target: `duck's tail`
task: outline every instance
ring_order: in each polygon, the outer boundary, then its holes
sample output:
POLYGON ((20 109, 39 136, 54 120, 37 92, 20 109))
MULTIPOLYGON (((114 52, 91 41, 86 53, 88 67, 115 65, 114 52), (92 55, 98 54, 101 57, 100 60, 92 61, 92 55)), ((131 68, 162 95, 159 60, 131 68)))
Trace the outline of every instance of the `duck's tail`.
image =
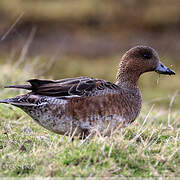
POLYGON ((24 89, 34 91, 43 85, 45 85, 51 83, 58 83, 64 80, 59 81, 45 80, 33 79, 31 79, 26 82, 30 83, 30 85, 15 85, 5 86, 5 88, 13 88, 24 89))
POLYGON ((30 85, 9 85, 11 86, 6 86, 3 88, 16 88, 21 89, 32 90, 32 86, 30 85))
POLYGON ((0 103, 11 104, 11 105, 18 106, 19 103, 17 98, 10 98, 8 99, 4 99, 0 100, 0 103))
POLYGON ((9 99, 2 99, 4 100, 0 100, 0 103, 4 103, 8 104, 9 103, 9 99))
POLYGON ((4 99, 0 100, 0 103, 10 104, 15 105, 20 103, 19 98, 20 97, 16 97, 12 98, 4 99))
POLYGON ((25 107, 29 106, 33 106, 35 104, 29 103, 26 101, 26 98, 23 94, 22 96, 18 96, 13 98, 5 99, 0 100, 0 103, 10 104, 15 106, 20 107, 27 106, 25 107), (23 98, 24 96, 24 101, 22 100, 23 98))

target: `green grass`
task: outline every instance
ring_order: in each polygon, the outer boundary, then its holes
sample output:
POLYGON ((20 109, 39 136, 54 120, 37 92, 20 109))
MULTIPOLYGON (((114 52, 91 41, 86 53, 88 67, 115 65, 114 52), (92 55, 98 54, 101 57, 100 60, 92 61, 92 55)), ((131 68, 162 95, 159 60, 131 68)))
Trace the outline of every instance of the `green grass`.
POLYGON ((171 126, 168 126, 167 117, 168 115, 166 111, 152 111, 151 115, 141 129, 144 119, 147 111, 142 113, 136 122, 136 123, 125 129, 123 129, 113 136, 109 137, 101 137, 97 136, 86 142, 81 140, 76 139, 72 142, 70 138, 54 134, 45 130, 34 123, 32 123, 32 120, 19 110, 12 109, 8 106, 0 106, 1 114, 1 120, 0 149, 1 163, 0 176, 7 176, 76 176, 102 176, 106 177, 115 176, 141 176, 145 177, 150 176, 176 176, 180 175, 179 166, 180 168, 180 156, 179 152, 180 148, 179 134, 180 126, 177 112, 172 114, 171 122, 171 126), (159 113, 159 116, 154 116, 159 113))
MULTIPOLYGON (((7 105, 0 104, 0 176, 18 177, 31 176, 35 176, 54 177, 58 176, 73 177, 122 177, 130 176, 141 177, 158 176, 169 177, 180 176, 180 114, 178 102, 175 107, 169 108, 169 104, 173 94, 178 87, 176 89, 177 84, 168 87, 167 81, 178 83, 178 78, 172 80, 164 76, 158 87, 162 91, 165 87, 163 97, 167 97, 166 91, 173 92, 165 102, 166 106, 161 106, 155 101, 151 103, 145 100, 141 113, 137 120, 133 124, 126 128, 120 130, 110 137, 102 137, 97 135, 91 139, 86 141, 77 139, 71 140, 71 137, 57 135, 46 130, 34 122, 24 113, 20 109, 7 105)), ((117 65, 116 57, 115 60, 112 62, 102 63, 106 60, 92 61, 75 60, 73 62, 66 59, 62 59, 61 63, 57 64, 51 68, 51 72, 55 72, 55 69, 61 67, 59 74, 59 78, 67 76, 91 75, 113 81, 117 65), (81 69, 75 63, 80 61, 81 63, 81 69), (108 70, 110 63, 113 67, 108 70)), ((6 63, 1 65, 0 79, 1 87, 8 84, 21 83, 27 79, 35 76, 41 72, 33 60, 27 59, 26 64, 17 66, 17 62, 12 64, 6 63), (32 66, 33 62, 36 65, 32 66)), ((15 91, 1 88, 0 98, 12 97, 25 91, 15 91)), ((153 78, 151 73, 148 77, 143 77, 141 81, 141 85, 151 87, 154 81, 149 86, 146 78, 153 78)), ((157 93, 149 89, 148 93, 156 94, 157 93)))

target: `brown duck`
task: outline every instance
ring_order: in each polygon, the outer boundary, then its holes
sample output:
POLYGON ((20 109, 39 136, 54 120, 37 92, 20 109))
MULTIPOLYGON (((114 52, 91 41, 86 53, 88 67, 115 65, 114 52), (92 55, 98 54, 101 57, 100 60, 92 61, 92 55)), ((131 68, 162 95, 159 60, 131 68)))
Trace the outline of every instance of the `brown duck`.
POLYGON ((71 134, 77 136, 84 137, 96 131, 108 134, 116 128, 128 125, 134 121, 140 113, 142 101, 141 93, 138 87, 138 80, 141 74, 151 71, 154 71, 160 74, 174 75, 176 73, 163 65, 160 61, 157 53, 153 48, 145 46, 137 46, 125 52, 120 62, 115 83, 108 82, 104 80, 84 77, 69 78, 55 81, 51 80, 44 80, 32 79, 27 81, 31 85, 18 85, 8 86, 5 88, 17 88, 29 90, 31 91, 27 94, 4 100, 0 100, 0 103, 7 103, 19 107, 40 125, 49 130, 59 134, 63 134, 67 135, 71 134))

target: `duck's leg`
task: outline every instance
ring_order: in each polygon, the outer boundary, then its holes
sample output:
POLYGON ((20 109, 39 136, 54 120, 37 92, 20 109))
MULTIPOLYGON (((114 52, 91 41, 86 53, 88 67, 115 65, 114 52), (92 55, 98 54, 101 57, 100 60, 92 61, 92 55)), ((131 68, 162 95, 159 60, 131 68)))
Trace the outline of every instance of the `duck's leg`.
POLYGON ((79 139, 83 140, 87 138, 88 136, 92 136, 90 135, 91 133, 89 129, 83 129, 79 136, 79 139))

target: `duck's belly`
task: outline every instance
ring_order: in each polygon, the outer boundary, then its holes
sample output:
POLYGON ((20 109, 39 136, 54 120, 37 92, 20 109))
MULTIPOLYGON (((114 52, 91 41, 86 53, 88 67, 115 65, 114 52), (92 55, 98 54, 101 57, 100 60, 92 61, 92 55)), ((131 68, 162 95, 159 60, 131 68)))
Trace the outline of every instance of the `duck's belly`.
POLYGON ((47 129, 56 133, 61 134, 70 135, 68 134, 75 135, 79 135, 84 133, 82 132, 87 132, 89 133, 94 132, 98 132, 106 134, 109 134, 116 129, 118 129, 123 126, 127 126, 128 125, 121 116, 119 116, 115 114, 107 114, 103 116, 97 115, 92 115, 85 119, 76 119, 75 117, 66 115, 65 113, 65 109, 60 108, 61 110, 54 109, 54 111, 49 112, 47 106, 43 106, 41 111, 39 111, 39 107, 35 107, 29 111, 30 110, 24 109, 24 110, 27 114, 31 116, 32 119, 40 125, 47 129))
POLYGON ((71 134, 76 135, 82 134, 83 132, 87 132, 89 133, 94 132, 98 132, 106 134, 109 134, 116 129, 118 130, 120 128, 128 125, 128 122, 127 124, 125 120, 124 122, 121 116, 113 115, 112 115, 101 117, 92 117, 93 121, 84 121, 72 119, 72 117, 68 117, 64 115, 63 115, 60 117, 52 115, 46 113, 39 116, 40 115, 38 112, 38 116, 35 114, 30 114, 28 113, 31 117, 36 122, 40 125, 49 130, 54 132, 58 134, 63 134, 67 135, 71 134))

